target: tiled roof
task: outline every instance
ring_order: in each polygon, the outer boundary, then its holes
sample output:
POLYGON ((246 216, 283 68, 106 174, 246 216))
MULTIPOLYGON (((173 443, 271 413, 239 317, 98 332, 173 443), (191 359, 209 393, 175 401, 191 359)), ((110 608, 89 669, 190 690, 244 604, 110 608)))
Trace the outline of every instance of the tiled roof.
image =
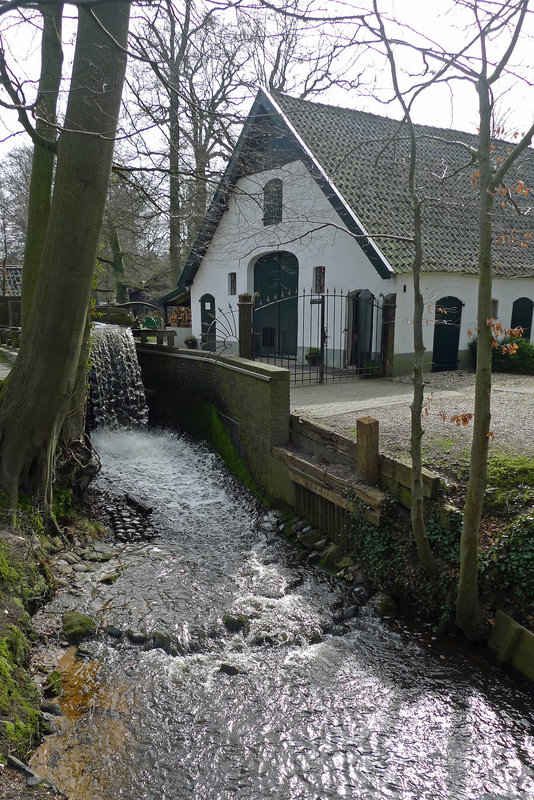
POLYGON ((0 266, 0 296, 5 296, 20 297, 22 286, 22 266, 0 266))
MULTIPOLYGON (((407 188, 409 145, 406 131, 399 128, 399 122, 372 114, 294 98, 260 90, 186 262, 176 289, 161 300, 169 303, 191 285, 227 204, 230 193, 240 176, 288 161, 303 158, 347 226, 357 235, 368 234, 371 242, 360 236, 358 240, 380 274, 405 273, 412 271, 413 247, 401 239, 413 237, 413 212, 407 188), (266 144, 270 136, 273 148, 266 144)), ((423 271, 477 274, 478 196, 473 183, 476 168, 470 160, 469 148, 477 149, 477 137, 472 134, 420 125, 416 127, 418 155, 417 191, 423 198, 423 271)), ((511 192, 513 203, 507 202, 502 209, 500 196, 495 199, 493 234, 494 275, 506 277, 534 277, 534 201, 534 150, 528 149, 507 175, 506 186, 517 187, 521 180, 529 193, 511 192), (527 214, 532 204, 533 215, 527 214)), ((510 143, 495 140, 492 158, 499 159, 506 155, 510 143)))
MULTIPOLYGON (((376 115, 293 98, 280 94, 273 94, 274 101, 315 160, 385 256, 391 267, 400 274, 412 269, 412 247, 386 236, 412 236, 413 216, 407 188, 407 174, 409 159, 409 143, 405 129, 399 130, 399 123, 376 115)), ((424 270, 431 272, 459 272, 477 274, 477 194, 473 183, 476 169, 470 161, 468 147, 477 148, 477 137, 471 134, 426 126, 416 126, 418 155, 417 191, 424 199, 423 224, 424 270)), ((522 277, 534 276, 534 239, 530 240, 534 225, 532 217, 519 214, 510 202, 501 207, 502 197, 495 198, 494 229, 494 275, 522 277)), ((507 176, 505 184, 515 188, 521 180, 533 193, 517 194, 517 188, 512 190, 513 201, 523 213, 534 205, 534 151, 529 149, 507 176)), ((493 159, 504 157, 511 144, 495 140, 493 159)))

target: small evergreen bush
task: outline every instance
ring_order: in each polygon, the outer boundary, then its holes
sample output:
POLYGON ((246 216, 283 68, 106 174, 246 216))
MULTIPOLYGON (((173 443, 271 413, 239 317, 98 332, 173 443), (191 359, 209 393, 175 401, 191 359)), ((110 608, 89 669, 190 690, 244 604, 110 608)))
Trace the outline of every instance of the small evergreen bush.
MULTIPOLYGON (((498 346, 493 349, 492 356, 492 367, 493 371, 519 374, 534 374, 534 345, 527 338, 506 336, 498 341, 498 346), (501 346, 511 343, 518 345, 515 353, 503 352, 501 346)), ((470 342, 468 346, 476 366, 477 339, 475 336, 470 342)))

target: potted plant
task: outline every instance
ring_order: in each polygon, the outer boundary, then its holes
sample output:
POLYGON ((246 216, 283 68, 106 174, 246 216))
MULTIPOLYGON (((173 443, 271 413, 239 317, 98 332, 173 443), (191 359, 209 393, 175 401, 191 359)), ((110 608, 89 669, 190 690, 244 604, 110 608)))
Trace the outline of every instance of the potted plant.
POLYGON ((315 366, 319 363, 320 359, 320 350, 317 348, 310 348, 305 355, 307 361, 310 366, 315 366))
POLYGON ((376 378, 381 377, 382 372, 381 369, 381 364, 377 360, 371 359, 365 361, 364 366, 364 371, 362 375, 363 378, 376 378))
POLYGON ((197 338, 195 336, 191 335, 184 339, 184 343, 187 348, 190 349, 196 349, 198 346, 197 338))

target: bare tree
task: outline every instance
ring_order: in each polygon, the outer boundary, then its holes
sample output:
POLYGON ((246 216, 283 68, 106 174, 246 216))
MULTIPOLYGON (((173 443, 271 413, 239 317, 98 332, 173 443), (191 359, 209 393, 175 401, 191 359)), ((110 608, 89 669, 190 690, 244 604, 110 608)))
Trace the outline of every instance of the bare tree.
POLYGON ((126 46, 129 18, 129 2, 111 2, 90 8, 80 8, 72 77, 64 126, 59 139, 54 191, 33 301, 20 351, 0 400, 0 476, 2 487, 8 492, 12 509, 16 509, 19 489, 49 504, 54 471, 56 447, 78 378, 92 279, 110 172, 126 62, 126 46))
POLYGON ((29 188, 31 173, 32 152, 30 147, 19 146, 7 153, 2 160, 0 172, 0 233, 1 239, 0 250, 1 254, 0 258, 5 264, 22 265, 27 226, 29 188))
MULTIPOLYGON (((29 195, 28 218, 24 256, 22 303, 22 325, 25 327, 33 300, 34 291, 36 286, 50 209, 55 159, 54 150, 43 147, 41 142, 35 142, 34 147, 29 195)), ((43 18, 43 27, 41 53, 41 67, 37 101, 35 109, 36 121, 35 131, 40 137, 54 144, 56 139, 56 114, 62 71, 63 54, 61 41, 62 27, 62 4, 41 6, 40 11, 43 18)))
POLYGON ((462 74, 473 82, 477 92, 479 107, 479 142, 476 157, 478 168, 477 182, 479 203, 478 258, 479 275, 478 288, 478 333, 474 423, 468 492, 465 505, 460 548, 461 562, 457 601, 457 619, 462 630, 471 639, 483 638, 486 634, 486 626, 481 615, 478 593, 478 550, 479 532, 486 486, 491 414, 491 372, 493 337, 491 325, 493 260, 493 248, 492 235, 495 198, 512 166, 531 143, 534 132, 534 123, 519 139, 516 145, 509 147, 505 156, 494 156, 491 135, 496 89, 510 62, 523 27, 528 9, 528 0, 496 3, 479 2, 465 3, 474 15, 478 36, 479 55, 476 61, 459 60, 455 65, 462 74), (496 61, 492 61, 490 53, 496 33, 506 36, 504 51, 496 61))

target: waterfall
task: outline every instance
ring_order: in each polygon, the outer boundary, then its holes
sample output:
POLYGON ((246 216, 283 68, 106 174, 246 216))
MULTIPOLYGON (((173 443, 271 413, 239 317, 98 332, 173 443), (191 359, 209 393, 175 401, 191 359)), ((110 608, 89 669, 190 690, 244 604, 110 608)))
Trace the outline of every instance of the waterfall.
POLYGON ((89 373, 90 399, 88 414, 88 427, 104 426, 108 428, 127 427, 147 424, 148 412, 133 336, 130 329, 114 325, 96 323, 92 333, 91 368, 89 373))

